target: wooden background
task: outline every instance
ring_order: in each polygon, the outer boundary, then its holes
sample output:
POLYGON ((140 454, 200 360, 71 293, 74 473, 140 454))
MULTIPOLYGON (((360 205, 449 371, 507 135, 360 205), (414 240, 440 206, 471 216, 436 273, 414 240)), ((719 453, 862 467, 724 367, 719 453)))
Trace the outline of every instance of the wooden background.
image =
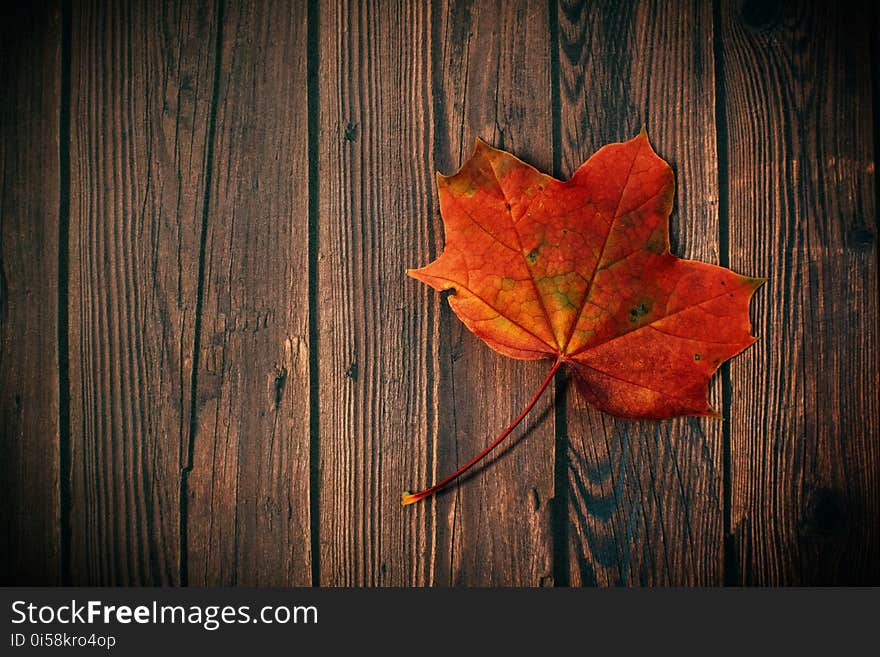
POLYGON ((497 0, 103 2, 5 3, 0 21, 0 433, 0 572, 6 584, 371 585, 772 585, 880 583, 880 448, 878 364, 878 14, 848 3, 716 2, 497 0), (433 171, 453 172, 480 137, 564 178, 603 143, 631 138, 643 124, 678 176, 672 224, 673 252, 770 278, 753 302, 756 345, 724 367, 710 390, 724 420, 617 421, 583 405, 561 377, 508 447, 465 483, 415 507, 400 507, 402 490, 428 485, 478 450, 521 409, 546 372, 545 364, 503 359, 466 331, 440 295, 402 273, 433 258, 443 246, 433 171))

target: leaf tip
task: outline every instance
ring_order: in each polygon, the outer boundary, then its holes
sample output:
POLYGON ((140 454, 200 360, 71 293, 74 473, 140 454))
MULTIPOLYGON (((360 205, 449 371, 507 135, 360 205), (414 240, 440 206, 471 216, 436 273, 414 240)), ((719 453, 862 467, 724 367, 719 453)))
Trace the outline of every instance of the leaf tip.
POLYGON ((758 277, 743 277, 747 288, 749 292, 749 298, 761 287, 768 282, 768 278, 758 277))
POLYGON ((428 266, 421 268, 409 268, 405 269, 405 275, 416 280, 428 283, 428 281, 421 275, 424 270, 428 266))
POLYGON ((479 136, 475 138, 474 147, 474 156, 479 155, 486 158, 488 153, 495 149, 479 136))
POLYGON ((713 407, 709 405, 704 413, 704 416, 713 419, 722 420, 724 416, 720 413, 713 407))
POLYGON ((642 142, 646 145, 653 151, 654 150, 647 132, 646 123, 642 123, 641 128, 639 132, 636 136, 633 141, 642 142))

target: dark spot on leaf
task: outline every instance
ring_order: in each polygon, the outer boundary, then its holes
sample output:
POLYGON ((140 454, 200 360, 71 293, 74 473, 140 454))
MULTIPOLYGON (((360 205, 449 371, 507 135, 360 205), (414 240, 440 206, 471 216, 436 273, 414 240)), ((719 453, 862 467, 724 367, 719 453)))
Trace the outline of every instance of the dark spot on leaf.
POLYGON ((659 254, 664 250, 664 246, 661 240, 653 240, 648 242, 645 246, 645 250, 651 253, 659 254))
POLYGON ((695 353, 694 356, 694 360, 696 361, 698 361, 702 358, 701 357, 699 353, 695 353))
POLYGON ((630 322, 634 323, 638 321, 640 317, 644 316, 648 313, 650 309, 648 305, 643 302, 629 311, 629 316, 630 322))
POLYGON ((346 377, 353 381, 357 381, 358 375, 358 363, 355 361, 350 364, 345 373, 346 377))
POLYGON ((534 264, 537 260, 539 251, 538 249, 533 249, 527 256, 527 260, 530 264, 534 264))
POLYGON ((348 122, 345 129, 343 137, 344 141, 352 143, 357 140, 357 130, 358 124, 356 123, 348 122))
POLYGON ((512 210, 510 203, 506 203, 505 205, 506 209, 508 212, 512 210))
POLYGON ((726 286, 726 282, 725 281, 721 281, 721 284, 722 286, 726 286))

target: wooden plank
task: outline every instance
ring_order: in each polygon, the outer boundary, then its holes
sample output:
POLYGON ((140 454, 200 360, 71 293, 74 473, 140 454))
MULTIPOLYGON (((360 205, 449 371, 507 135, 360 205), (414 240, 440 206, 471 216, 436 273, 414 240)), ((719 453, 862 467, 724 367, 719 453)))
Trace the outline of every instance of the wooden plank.
MULTIPOLYGON (((718 194, 714 110, 713 25, 711 6, 704 2, 666 3, 647 0, 631 3, 602 2, 586 4, 560 0, 557 13, 560 108, 561 176, 567 176, 602 145, 632 138, 645 123, 655 150, 672 165, 676 175, 676 199, 671 220, 672 251, 677 255, 719 264, 718 194)), ((665 422, 637 422, 617 420, 586 405, 572 384, 566 393, 567 449, 559 471, 560 496, 567 499, 567 560, 558 575, 573 585, 711 585, 722 581, 723 503, 722 422, 706 418, 686 418, 665 422)), ((717 376, 710 388, 710 403, 721 409, 720 383, 717 376)))
POLYGON ((188 481, 188 582, 195 585, 293 586, 311 584, 309 500, 308 163, 306 71, 307 13, 304 3, 228 3, 223 14, 216 112, 216 141, 213 154, 204 266, 204 295, 199 356, 197 409, 192 466, 188 481))
POLYGON ((549 53, 546 42, 546 7, 542 4, 430 7, 408 2, 397 8, 349 5, 322 8, 321 153, 321 210, 319 270, 321 584, 540 584, 551 575, 548 501, 552 493, 552 424, 531 419, 530 449, 497 460, 466 486, 416 507, 399 508, 402 489, 429 484, 485 443, 487 434, 503 427, 523 407, 543 376, 541 371, 501 359, 454 323, 435 293, 404 278, 401 269, 428 262, 441 247, 432 170, 456 168, 479 133, 506 147, 530 144, 523 157, 543 152, 549 166, 549 53), (539 45, 513 52, 514 34, 539 45), (499 110, 488 113, 485 97, 496 96, 499 110), (474 66, 460 70, 465 56, 474 66), (467 94, 483 100, 465 104, 467 94))
MULTIPOLYGON (((547 3, 538 1, 473 3, 453 1, 439 3, 434 30, 434 86, 436 135, 434 149, 434 168, 451 175, 472 153, 477 136, 547 172, 553 165, 550 23, 547 3)), ((438 518, 436 582, 445 585, 547 586, 553 584, 552 503, 553 498, 554 396, 551 388, 509 441, 475 473, 433 501, 438 518)), ((491 350, 454 316, 444 298, 440 320, 441 346, 438 475, 449 473, 479 451, 518 415, 542 382, 552 363, 514 361, 491 350)), ((439 229, 436 250, 443 246, 439 229)))
POLYGON ((62 18, 60 2, 14 5, 5 3, 0 11, 0 219, 0 485, 4 498, 0 508, 0 582, 4 585, 50 585, 61 583, 60 547, 59 444, 58 289, 60 166, 59 152, 62 18))
POLYGON ((320 452, 320 584, 325 585, 424 585, 434 582, 436 510, 429 503, 403 509, 400 502, 403 490, 437 475, 439 304, 436 295, 404 276, 404 269, 428 260, 435 249, 437 231, 431 160, 433 129, 430 12, 426 2, 365 3, 356 2, 323 3, 320 12, 320 207, 317 267, 319 448, 320 452))
POLYGON ((878 418, 878 293, 877 232, 870 65, 871 13, 856 5, 817 2, 763 7, 724 2, 721 13, 724 78, 729 149, 730 257, 733 268, 769 277, 765 292, 757 296, 757 334, 763 339, 731 368, 731 452, 733 556, 738 583, 768 585, 880 583, 880 454, 878 418))
POLYGON ((189 433, 191 372, 195 323, 206 143, 214 52, 214 4, 147 2, 125 3, 72 3, 70 270, 69 302, 71 469, 71 583, 118 585, 179 583, 180 476, 189 433))

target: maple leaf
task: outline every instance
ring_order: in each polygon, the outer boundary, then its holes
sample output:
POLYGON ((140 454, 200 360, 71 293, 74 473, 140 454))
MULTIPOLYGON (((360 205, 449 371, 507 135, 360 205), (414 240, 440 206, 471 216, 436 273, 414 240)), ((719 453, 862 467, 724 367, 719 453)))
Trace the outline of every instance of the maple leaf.
POLYGON ((565 183, 478 139, 473 156, 452 176, 437 175, 440 208, 446 232, 445 250, 433 263, 406 273, 439 290, 455 289, 448 303, 467 327, 496 351, 516 359, 553 359, 554 365, 528 406, 486 449, 443 481, 418 493, 404 495, 404 505, 425 498, 451 482, 496 447, 530 411, 563 363, 573 370, 578 390, 591 405, 622 418, 664 419, 683 415, 718 416, 707 401, 708 382, 720 365, 752 344, 748 302, 765 279, 742 276, 720 266, 678 258, 670 253, 668 222, 674 195, 674 175, 669 165, 655 153, 644 130, 635 139, 602 147, 565 183))

